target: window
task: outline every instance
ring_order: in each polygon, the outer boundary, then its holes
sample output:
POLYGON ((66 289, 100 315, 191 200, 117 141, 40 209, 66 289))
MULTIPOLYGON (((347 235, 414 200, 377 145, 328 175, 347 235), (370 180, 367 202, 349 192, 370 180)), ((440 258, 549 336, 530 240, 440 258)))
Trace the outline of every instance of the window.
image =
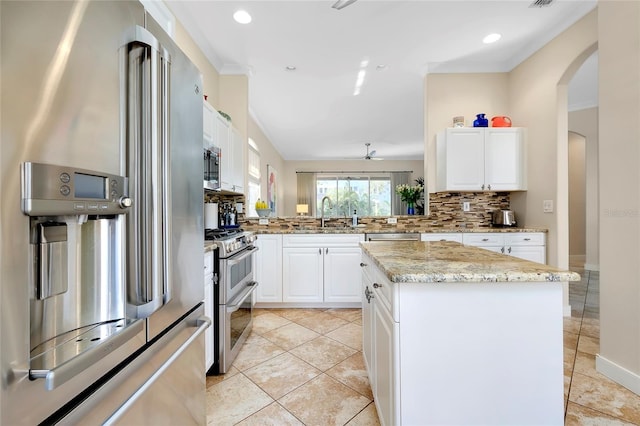
POLYGON ((258 148, 255 142, 250 138, 248 138, 248 194, 246 212, 247 217, 256 217, 257 213, 255 209, 255 203, 260 197, 261 190, 260 177, 260 156, 258 148))
POLYGON ((325 206, 325 215, 340 216, 351 216, 355 209, 360 216, 388 216, 392 214, 391 204, 392 200, 391 179, 389 175, 374 174, 361 176, 332 176, 319 173, 316 177, 316 216, 321 216, 321 202, 323 197, 329 196, 334 207, 330 210, 325 206))

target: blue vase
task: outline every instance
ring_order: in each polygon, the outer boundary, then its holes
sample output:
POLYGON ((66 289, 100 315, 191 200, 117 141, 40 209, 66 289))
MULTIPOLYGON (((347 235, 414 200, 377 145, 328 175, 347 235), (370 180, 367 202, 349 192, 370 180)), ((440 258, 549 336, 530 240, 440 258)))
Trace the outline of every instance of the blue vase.
POLYGON ((407 214, 409 215, 413 215, 415 214, 415 210, 414 203, 410 202, 408 202, 407 214))
POLYGON ((473 123, 473 127, 488 127, 488 119, 486 118, 484 113, 480 113, 482 114, 477 114, 476 119, 473 123))

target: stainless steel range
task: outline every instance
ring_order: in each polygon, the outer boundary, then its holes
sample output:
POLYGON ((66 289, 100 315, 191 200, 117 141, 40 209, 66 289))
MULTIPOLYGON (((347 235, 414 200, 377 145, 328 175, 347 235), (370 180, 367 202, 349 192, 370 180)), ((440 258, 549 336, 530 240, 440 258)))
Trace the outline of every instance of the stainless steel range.
POLYGON ((216 316, 218 326, 214 333, 214 362, 208 373, 215 375, 226 373, 249 334, 252 326, 252 313, 254 293, 258 283, 254 281, 253 260, 253 254, 259 249, 252 244, 257 238, 255 234, 243 230, 239 228, 233 229, 205 229, 205 240, 215 242, 217 248, 214 252, 214 273, 218 278, 214 283, 214 307, 213 311, 216 316))

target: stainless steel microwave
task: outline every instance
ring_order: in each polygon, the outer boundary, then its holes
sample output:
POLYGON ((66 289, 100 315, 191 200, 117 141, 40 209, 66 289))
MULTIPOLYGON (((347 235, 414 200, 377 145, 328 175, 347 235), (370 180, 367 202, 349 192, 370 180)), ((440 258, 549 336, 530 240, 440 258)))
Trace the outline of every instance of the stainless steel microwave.
POLYGON ((204 150, 204 188, 211 190, 220 190, 220 149, 216 147, 212 147, 204 150))

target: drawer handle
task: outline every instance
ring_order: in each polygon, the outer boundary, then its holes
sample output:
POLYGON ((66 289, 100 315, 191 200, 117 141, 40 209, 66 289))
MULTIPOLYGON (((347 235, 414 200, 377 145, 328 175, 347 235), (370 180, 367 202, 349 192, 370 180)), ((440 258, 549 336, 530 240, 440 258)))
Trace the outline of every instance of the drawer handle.
POLYGON ((362 267, 364 267, 369 266, 365 263, 361 262, 360 265, 362 267))
POLYGON ((443 239, 438 240, 442 242, 444 241, 448 241, 447 240, 443 238, 443 239))
POLYGON ((484 238, 481 240, 485 242, 488 241, 490 240, 487 238, 484 238))
POLYGON ((524 238, 524 241, 531 241, 531 238, 524 238))
POLYGON ((377 283, 373 283, 373 287, 376 288, 381 288, 382 286, 382 285, 377 283))

